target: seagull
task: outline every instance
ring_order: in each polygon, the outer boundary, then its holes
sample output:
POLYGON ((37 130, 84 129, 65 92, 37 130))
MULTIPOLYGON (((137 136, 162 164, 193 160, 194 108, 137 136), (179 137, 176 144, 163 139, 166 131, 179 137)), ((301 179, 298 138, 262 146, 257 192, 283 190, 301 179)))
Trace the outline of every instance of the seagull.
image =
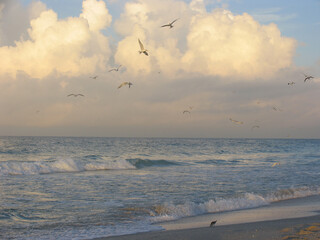
POLYGON ((173 28, 173 23, 174 23, 180 18, 176 19, 175 20, 168 24, 163 25, 160 27, 169 27, 170 29, 173 28))
POLYGON ((256 126, 252 126, 251 129, 252 130, 255 128, 260 128, 260 126, 258 125, 254 125, 256 126))
POLYGON ((215 223, 216 225, 217 220, 214 221, 213 220, 210 224, 210 227, 214 227, 215 223))
POLYGON ((118 89, 126 85, 130 86, 128 87, 130 88, 133 84, 130 82, 124 82, 120 84, 118 88, 118 89))
POLYGON ((122 65, 119 65, 117 68, 113 68, 108 71, 109 72, 113 71, 117 71, 117 73, 122 65))
POLYGON ((90 78, 95 79, 98 77, 97 75, 95 76, 90 77, 90 78))
POLYGON ((139 52, 140 54, 143 53, 147 56, 148 56, 148 51, 147 53, 148 50, 144 48, 143 44, 141 42, 139 38, 138 40, 140 47, 141 50, 139 52))
POLYGON ((313 76, 304 74, 305 77, 304 82, 305 82, 310 79, 315 78, 313 76))
POLYGON ((283 111, 283 110, 274 106, 275 107, 272 107, 274 111, 283 111))
POLYGON ((288 83, 288 85, 292 86, 296 83, 292 81, 293 82, 288 83))
POLYGON ((184 109, 183 114, 188 113, 190 114, 191 112, 187 110, 185 110, 184 109))
POLYGON ((82 94, 71 94, 67 95, 67 97, 74 96, 74 97, 78 97, 79 96, 84 97, 84 95, 82 94))
POLYGON ((230 118, 229 119, 230 121, 235 123, 238 124, 243 124, 243 122, 241 121, 234 120, 230 118))
POLYGON ((276 167, 274 166, 280 165, 280 162, 275 162, 277 163, 273 163, 271 167, 276 167))

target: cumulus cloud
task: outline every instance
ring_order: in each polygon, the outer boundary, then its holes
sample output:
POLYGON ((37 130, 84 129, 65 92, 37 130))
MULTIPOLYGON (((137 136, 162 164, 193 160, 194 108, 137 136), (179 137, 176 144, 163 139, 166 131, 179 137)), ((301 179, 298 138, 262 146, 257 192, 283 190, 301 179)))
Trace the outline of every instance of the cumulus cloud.
POLYGON ((124 56, 129 49, 138 50, 137 40, 139 36, 143 38, 150 52, 150 59, 145 61, 144 56, 133 55, 134 65, 126 61, 128 71, 136 74, 140 73, 138 64, 142 64, 145 74, 160 69, 171 76, 181 72, 187 74, 194 73, 211 76, 238 77, 244 79, 267 78, 274 75, 277 71, 291 65, 297 42, 291 38, 283 37, 275 24, 261 25, 252 17, 248 14, 236 15, 225 9, 216 9, 207 13, 202 0, 194 0, 188 5, 183 2, 169 0, 161 2, 162 7, 157 8, 157 0, 141 1, 126 4, 125 11, 115 25, 117 31, 125 37, 119 44, 115 58, 118 62, 125 61, 124 56), (181 17, 172 30, 158 28, 164 21, 168 21, 177 17, 181 17), (162 9, 173 9, 166 12, 162 9), (172 7, 172 5, 180 5, 180 7, 172 7))
MULTIPOLYGON (((53 73, 69 76, 78 76, 82 74, 94 72, 98 67, 103 68, 110 55, 108 38, 101 33, 102 29, 110 25, 111 21, 111 17, 103 1, 91 0, 85 0, 83 3, 83 13, 78 17, 70 17, 66 19, 59 20, 56 13, 51 10, 42 11, 39 17, 32 19, 28 31, 28 35, 29 39, 16 41, 14 46, 4 46, 0 48, 0 54, 2 57, 0 61, 0 74, 7 74, 12 77, 16 77, 17 73, 21 71, 34 78, 44 78, 53 73)), ((35 9, 30 14, 34 14, 35 9)))
POLYGON ((15 40, 19 40, 27 36, 27 30, 30 26, 30 21, 35 18, 39 17, 40 13, 46 9, 46 5, 41 2, 37 1, 30 2, 32 3, 26 8, 17 0, 3 0, 0 4, 0 46, 13 45, 15 40))
POLYGON ((192 21, 189 35, 187 36, 188 42, 188 50, 183 57, 182 62, 186 64, 187 69, 194 69, 194 71, 203 72, 213 75, 226 76, 237 76, 252 79, 259 77, 270 77, 280 69, 288 67, 291 65, 296 43, 293 39, 282 37, 280 32, 275 24, 265 25, 261 25, 257 22, 248 14, 238 15, 234 16, 231 12, 219 9, 207 14, 195 16, 192 21))

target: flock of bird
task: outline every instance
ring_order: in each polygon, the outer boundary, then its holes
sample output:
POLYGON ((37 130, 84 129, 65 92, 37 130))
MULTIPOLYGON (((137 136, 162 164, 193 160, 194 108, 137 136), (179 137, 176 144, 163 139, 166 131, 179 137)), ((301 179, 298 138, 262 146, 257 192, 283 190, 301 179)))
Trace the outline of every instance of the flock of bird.
MULTIPOLYGON (((308 82, 306 81, 310 80, 314 78, 314 76, 308 75, 303 73, 304 77, 304 82, 308 82)), ((244 124, 244 122, 232 119, 233 118, 229 118, 230 121, 236 124, 240 125, 244 124)), ((282 112, 283 110, 278 107, 274 106, 271 108, 275 111, 277 111, 282 112)), ((251 131, 252 130, 256 128, 260 128, 260 126, 259 125, 255 125, 251 127, 251 131)), ((292 81, 287 83, 290 86, 292 86, 296 83, 292 81)), ((260 104, 259 100, 257 103, 258 104, 260 104)))
MULTIPOLYGON (((142 53, 146 55, 147 56, 149 56, 148 51, 149 50, 145 49, 143 44, 139 38, 138 41, 140 48, 139 52, 140 54, 142 53)), ((122 82, 118 87, 118 89, 123 87, 127 85, 129 88, 134 84, 130 82, 122 82)), ((163 27, 169 27, 170 29, 173 28, 173 24, 179 19, 175 19, 175 20, 167 24, 160 26, 163 27)), ((118 72, 122 65, 119 65, 118 67, 110 69, 108 72, 112 72, 113 71, 118 72)), ((82 94, 76 94, 72 93, 72 94, 67 95, 67 97, 72 97, 70 96, 77 97, 79 96, 84 97, 84 95, 82 94)), ((94 75, 96 76, 90 76, 90 78, 95 79, 99 78, 98 77, 98 75, 94 75)), ((191 112, 187 110, 182 113, 189 113, 191 112)))
MULTIPOLYGON (((138 42, 140 49, 138 52, 141 54, 143 53, 145 56, 149 56, 148 50, 146 49, 140 39, 138 37, 138 42)), ((123 88, 121 87, 128 86, 129 89, 134 84, 126 81, 121 83, 118 87, 118 89, 123 88)), ((180 19, 178 18, 167 24, 160 26, 162 28, 168 27, 170 29, 174 27, 173 23, 180 19)), ((304 77, 304 82, 306 82, 314 78, 314 76, 308 75, 303 73, 304 77)), ((235 124, 240 125, 244 124, 244 122, 230 118, 229 119, 230 121, 235 124)), ((183 110, 182 114, 191 114, 191 110, 194 108, 190 106, 188 109, 183 110)), ((82 94, 76 94, 72 93, 72 94, 67 95, 67 97, 77 97, 79 96, 84 97, 84 95, 82 94)), ((122 65, 118 65, 120 66, 111 69, 107 72, 114 72, 112 71, 118 72, 122 65)), ((274 111, 278 111, 282 112, 283 110, 275 106, 271 107, 274 111)), ((260 128, 260 126, 258 125, 252 125, 251 130, 260 128)), ((287 83, 290 86, 292 86, 296 83, 292 81, 287 83)), ((95 76, 92 76, 89 78, 96 79, 99 77, 96 75, 95 76)))

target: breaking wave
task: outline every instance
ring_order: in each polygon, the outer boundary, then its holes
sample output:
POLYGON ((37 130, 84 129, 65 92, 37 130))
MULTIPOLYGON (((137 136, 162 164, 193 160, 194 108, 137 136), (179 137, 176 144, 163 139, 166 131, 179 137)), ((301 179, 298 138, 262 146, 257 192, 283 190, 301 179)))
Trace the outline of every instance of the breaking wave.
POLYGON ((150 210, 151 222, 162 222, 174 220, 181 218, 211 213, 215 213, 236 210, 253 208, 267 205, 273 202, 298 198, 306 197, 320 194, 320 187, 314 188, 309 188, 305 187, 305 188, 279 190, 273 193, 263 196, 258 194, 248 193, 243 194, 242 196, 229 198, 219 198, 210 200, 206 202, 202 203, 187 202, 183 204, 177 204, 167 203, 160 205, 156 205, 150 210))
POLYGON ((113 170, 138 169, 146 167, 159 166, 165 166, 176 165, 179 164, 171 161, 163 160, 152 160, 136 158, 135 159, 117 160, 109 160, 104 162, 94 163, 83 163, 76 161, 72 159, 64 159, 53 161, 26 162, 16 161, 4 162, 0 162, 0 175, 23 175, 46 174, 76 172, 92 171, 113 170))

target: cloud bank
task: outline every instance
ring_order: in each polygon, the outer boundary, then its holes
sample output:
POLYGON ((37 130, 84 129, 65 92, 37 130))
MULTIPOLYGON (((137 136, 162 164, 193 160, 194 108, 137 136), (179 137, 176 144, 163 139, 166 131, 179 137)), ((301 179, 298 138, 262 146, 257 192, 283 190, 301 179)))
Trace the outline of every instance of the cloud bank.
POLYGON ((119 43, 115 58, 117 62, 125 64, 129 72, 135 74, 148 73, 159 70, 169 75, 174 76, 182 72, 186 74, 194 73, 211 76, 234 77, 251 80, 257 78, 268 78, 272 76, 279 70, 291 66, 297 42, 291 38, 283 37, 275 24, 261 25, 248 14, 234 15, 229 11, 224 9, 216 9, 211 12, 207 12, 202 0, 194 0, 188 5, 181 1, 173 1, 169 0, 161 2, 161 7, 156 0, 144 1, 140 0, 134 3, 127 3, 124 12, 115 25, 116 29, 124 38, 119 43), (137 54, 138 47, 137 38, 142 39, 150 54, 150 58, 143 58, 137 54), (180 17, 173 29, 165 29, 158 27, 164 24, 180 17))
POLYGON ((108 38, 100 31, 111 24, 111 16, 108 11, 104 2, 95 0, 85 0, 83 3, 83 13, 78 17, 70 17, 63 20, 59 20, 56 13, 51 10, 37 9, 41 11, 39 17, 35 18, 30 21, 30 27, 28 30, 28 40, 21 39, 15 42, 13 46, 4 46, 0 47, 0 55, 2 56, 0 62, 0 74, 6 74, 14 78, 16 77, 18 72, 23 72, 33 78, 44 78, 54 73, 70 77, 92 72, 101 67, 109 60, 110 52, 108 38))
MULTIPOLYGON (((248 14, 236 15, 225 9, 218 9, 208 12, 202 0, 193 0, 188 4, 182 1, 170 0, 159 1, 155 0, 138 1, 125 3, 124 11, 114 25, 116 31, 122 38, 117 44, 117 49, 114 55, 115 62, 124 65, 130 75, 144 75, 160 71, 172 78, 197 74, 209 76, 230 77, 236 77, 240 79, 253 80, 257 78, 268 78, 272 76, 279 70, 291 66, 297 42, 291 38, 283 37, 275 24, 261 25, 248 14), (139 49, 138 38, 142 41, 150 53, 150 58, 137 54, 139 49), (159 27, 178 18, 173 29, 159 27)), ((27 38, 16 40, 14 44, 0 47, 0 74, 6 74, 15 78, 18 72, 23 72, 34 78, 44 78, 53 73, 69 77, 92 73, 98 70, 106 70, 111 54, 108 38, 102 31, 111 25, 112 18, 103 0, 83 0, 83 10, 79 17, 71 17, 60 20, 54 11, 48 10, 39 2, 34 2, 29 9, 30 26, 27 32, 27 38)), ((6 6, 6 2, 1 5, 2 12, 6 6)))
POLYGON ((121 16, 112 17, 103 0, 83 0, 82 11, 78 16, 60 19, 58 14, 40 2, 33 2, 28 6, 17 7, 17 0, 7 0, 0 3, 0 86, 3 92, 0 96, 0 134, 5 135, 66 135, 109 136, 234 137, 238 136, 269 137, 285 137, 293 125, 300 136, 315 136, 320 133, 312 130, 319 129, 319 85, 316 80, 304 84, 302 72, 318 76, 317 68, 299 69, 292 64, 297 40, 282 36, 276 24, 263 25, 247 13, 235 14, 224 8, 218 8, 208 11, 202 0, 185 1, 179 0, 142 0, 122 1, 113 5, 123 5, 121 16), (149 52, 149 57, 139 53, 139 38, 149 52), (124 80, 134 83, 131 88, 116 89, 124 80), (255 120, 261 120, 259 130, 250 131, 255 120), (172 29, 160 27, 178 18, 172 29), (232 125, 229 118, 245 122, 242 126, 232 125), (66 97, 71 93, 81 93, 86 96, 82 98, 66 97), (108 72, 110 68, 122 65, 119 71, 108 72), (192 105, 191 115, 181 113, 192 105), (13 25, 14 16, 20 16, 19 24, 13 25), (287 85, 288 81, 297 82, 293 87, 287 85), (272 110, 273 105, 280 108, 282 112, 272 110), (310 128, 305 131, 305 124, 310 128), (88 78, 97 75, 96 79, 88 78))

